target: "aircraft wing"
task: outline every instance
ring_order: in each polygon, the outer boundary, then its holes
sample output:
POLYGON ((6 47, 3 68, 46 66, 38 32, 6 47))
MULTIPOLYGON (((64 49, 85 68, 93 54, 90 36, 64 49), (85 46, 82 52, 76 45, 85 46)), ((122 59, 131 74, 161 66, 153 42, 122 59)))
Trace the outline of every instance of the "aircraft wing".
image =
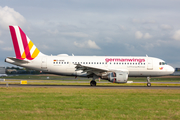
POLYGON ((109 71, 109 69, 105 68, 96 67, 94 66, 90 66, 78 64, 77 63, 75 69, 76 67, 76 71, 82 70, 82 74, 83 72, 87 72, 89 75, 94 73, 94 74, 98 75, 99 73, 103 73, 109 71))
POLYGON ((87 75, 96 74, 98 76, 103 74, 104 73, 108 72, 123 71, 127 71, 128 73, 128 70, 124 69, 108 69, 104 67, 90 66, 78 64, 77 63, 75 69, 76 67, 76 71, 82 70, 82 73, 87 72, 87 75))

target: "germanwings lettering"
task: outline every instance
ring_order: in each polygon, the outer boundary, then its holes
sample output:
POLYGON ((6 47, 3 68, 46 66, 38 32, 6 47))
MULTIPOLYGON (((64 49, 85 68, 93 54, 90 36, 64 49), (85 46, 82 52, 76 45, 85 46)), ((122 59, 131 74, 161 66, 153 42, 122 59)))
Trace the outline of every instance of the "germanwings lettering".
POLYGON ((117 58, 106 58, 105 61, 108 62, 137 62, 142 63, 140 62, 145 62, 145 59, 134 59, 136 58, 128 59, 124 58, 126 59, 121 58, 123 59, 117 58))

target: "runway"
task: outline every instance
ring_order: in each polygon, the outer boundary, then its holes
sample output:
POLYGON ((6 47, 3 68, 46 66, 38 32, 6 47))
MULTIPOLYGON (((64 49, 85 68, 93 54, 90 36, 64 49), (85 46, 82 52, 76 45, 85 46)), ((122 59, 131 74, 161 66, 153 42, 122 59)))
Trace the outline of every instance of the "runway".
POLYGON ((106 86, 102 85, 104 86, 100 85, 94 86, 93 87, 89 85, 29 85, 13 84, 8 85, 6 84, 0 84, 0 87, 36 87, 51 88, 83 88, 98 89, 180 89, 180 86, 153 86, 149 87, 145 86, 106 86))

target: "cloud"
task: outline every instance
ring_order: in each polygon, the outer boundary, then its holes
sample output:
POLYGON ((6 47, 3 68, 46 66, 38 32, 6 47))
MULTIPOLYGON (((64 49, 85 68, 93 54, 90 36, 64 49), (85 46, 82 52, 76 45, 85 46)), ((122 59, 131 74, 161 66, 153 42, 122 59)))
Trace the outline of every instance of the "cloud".
POLYGON ((5 44, 3 43, 5 42, 0 40, 0 44, 5 44))
POLYGON ((136 39, 142 39, 140 38, 149 39, 153 37, 148 33, 145 33, 143 36, 143 33, 139 31, 136 31, 135 35, 136 39))
POLYGON ((126 27, 122 26, 124 25, 119 25, 119 28, 122 30, 126 30, 126 27))
POLYGON ((4 51, 13 51, 13 48, 11 47, 6 47, 1 49, 4 51))
POLYGON ((8 29, 8 26, 11 25, 15 25, 22 26, 26 21, 24 17, 19 13, 14 10, 14 9, 7 6, 3 7, 0 6, 0 26, 5 29, 8 29))
POLYGON ((150 39, 152 37, 149 33, 145 33, 144 38, 145 39, 150 39))
POLYGON ((85 48, 98 49, 102 49, 94 42, 96 41, 89 40, 87 41, 86 41, 82 43, 77 43, 75 40, 74 45, 81 48, 85 48))
POLYGON ((140 39, 144 36, 143 35, 140 31, 136 31, 135 35, 136 39, 140 39))
POLYGON ((157 22, 154 20, 152 20, 148 19, 150 20, 140 19, 132 19, 132 22, 135 23, 148 24, 153 24, 157 22))
POLYGON ((161 27, 161 28, 165 30, 169 30, 173 28, 171 26, 166 24, 162 24, 161 27))
POLYGON ((176 40, 180 40, 180 30, 177 30, 172 37, 172 38, 176 40))
POLYGON ((78 37, 88 37, 89 35, 84 33, 78 32, 62 32, 61 35, 69 36, 78 37))
POLYGON ((55 35, 59 33, 60 32, 56 29, 57 30, 47 30, 47 32, 49 32, 51 34, 55 35))

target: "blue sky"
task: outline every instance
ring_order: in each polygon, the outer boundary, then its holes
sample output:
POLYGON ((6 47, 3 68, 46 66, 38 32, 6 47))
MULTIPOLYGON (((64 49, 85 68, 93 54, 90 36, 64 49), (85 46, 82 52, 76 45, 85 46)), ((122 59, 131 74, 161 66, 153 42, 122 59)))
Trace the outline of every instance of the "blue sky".
POLYGON ((174 67, 180 67, 180 57, 179 53, 180 49, 180 7, 179 9, 180 1, 178 0, 97 0, 52 0, 54 1, 46 0, 26 0, 25 2, 22 0, 7 0, 5 1, 1 0, 0 9, 0 62, 1 66, 12 66, 4 62, 4 59, 8 56, 15 56, 11 39, 8 27, 10 25, 19 25, 22 29, 38 48, 43 53, 49 55, 57 55, 62 53, 78 55, 97 55, 104 56, 102 55, 111 56, 144 56, 147 54, 148 56, 155 57, 165 60, 166 62, 174 67))

